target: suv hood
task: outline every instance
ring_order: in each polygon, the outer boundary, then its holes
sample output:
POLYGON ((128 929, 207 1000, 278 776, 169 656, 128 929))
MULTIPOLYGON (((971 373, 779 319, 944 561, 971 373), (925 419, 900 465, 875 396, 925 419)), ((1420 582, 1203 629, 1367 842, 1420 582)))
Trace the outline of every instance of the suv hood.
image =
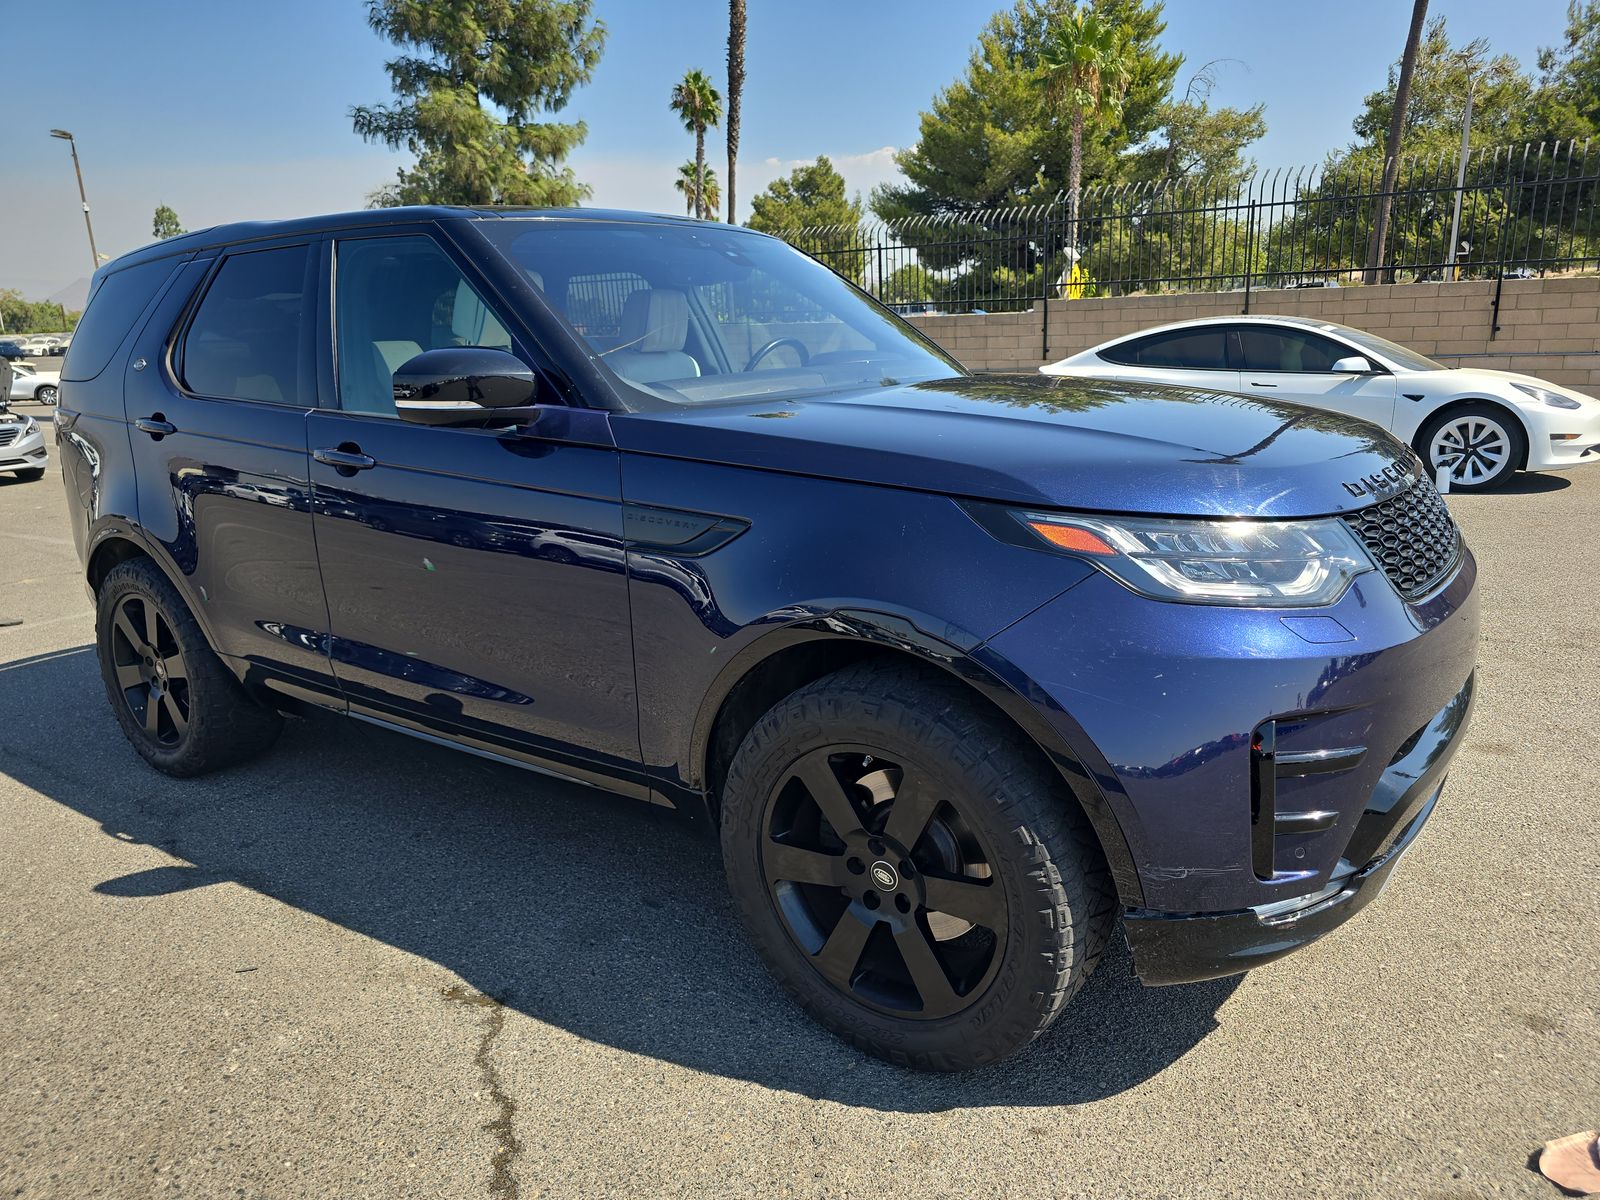
POLYGON ((1159 386, 1038 375, 970 376, 811 398, 737 402, 611 416, 614 437, 623 450, 1043 507, 1139 514, 1284 518, 1324 515, 1366 507, 1417 468, 1411 451, 1375 425, 1339 414, 1251 397, 1159 386))

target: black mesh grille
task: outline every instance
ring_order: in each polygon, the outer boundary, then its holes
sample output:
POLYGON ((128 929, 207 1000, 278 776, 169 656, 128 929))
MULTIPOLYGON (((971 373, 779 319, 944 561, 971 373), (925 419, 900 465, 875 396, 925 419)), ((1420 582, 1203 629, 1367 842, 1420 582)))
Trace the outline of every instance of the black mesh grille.
POLYGON ((1440 494, 1430 482, 1423 477, 1404 493, 1355 513, 1345 514, 1344 519, 1361 539, 1380 568, 1400 592, 1409 598, 1422 594, 1439 581, 1459 557, 1459 533, 1440 494))
POLYGON ((15 441, 20 430, 18 427, 0 427, 0 446, 8 445, 15 441))

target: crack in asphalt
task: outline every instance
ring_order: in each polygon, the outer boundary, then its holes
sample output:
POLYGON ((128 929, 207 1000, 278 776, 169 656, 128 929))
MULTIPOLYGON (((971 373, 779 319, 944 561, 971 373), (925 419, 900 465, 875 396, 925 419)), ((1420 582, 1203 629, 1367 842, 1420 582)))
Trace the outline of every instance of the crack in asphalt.
POLYGON ((504 1091, 500 1075, 490 1058, 493 1044, 503 1028, 506 1016, 504 1001, 461 985, 453 985, 442 990, 443 997, 450 1002, 486 1010, 486 1028, 473 1058, 499 1116, 480 1127, 493 1137, 496 1147, 491 1159, 490 1196, 498 1200, 517 1200, 521 1191, 511 1170, 512 1161, 521 1153, 522 1147, 514 1132, 513 1120, 517 1111, 516 1102, 504 1091))

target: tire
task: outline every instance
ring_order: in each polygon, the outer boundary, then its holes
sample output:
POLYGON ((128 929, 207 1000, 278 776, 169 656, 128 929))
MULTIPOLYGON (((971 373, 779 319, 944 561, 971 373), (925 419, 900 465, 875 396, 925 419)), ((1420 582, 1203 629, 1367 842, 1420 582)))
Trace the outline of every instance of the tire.
POLYGON ((1031 743, 1001 719, 982 710, 960 683, 896 664, 860 664, 826 677, 783 699, 751 728, 732 761, 723 796, 721 838, 728 881, 740 916, 770 970, 793 998, 821 1024, 870 1054, 918 1069, 956 1071, 993 1063, 1022 1049, 1047 1028, 1092 972, 1108 941, 1116 906, 1114 889, 1094 835, 1071 795, 1031 743))
POLYGON ((36 390, 34 398, 40 403, 47 406, 55 406, 58 401, 58 387, 51 385, 43 385, 36 390))
POLYGON ((97 598, 97 650, 107 695, 120 726, 135 750, 154 768, 174 777, 195 777, 252 758, 273 744, 282 728, 281 714, 254 701, 212 650, 174 586, 151 560, 140 557, 118 565, 106 576, 97 598))
POLYGON ((30 468, 20 469, 14 472, 15 476, 19 481, 30 482, 34 482, 42 480, 45 475, 45 468, 30 468))
POLYGON ((1483 491, 1504 485, 1527 460, 1526 434, 1518 421, 1503 409, 1487 403, 1473 402, 1451 407, 1430 418, 1418 432, 1415 448, 1435 479, 1441 467, 1451 466, 1451 489, 1459 491, 1483 491), (1459 450, 1464 444, 1469 452, 1463 455, 1459 450))

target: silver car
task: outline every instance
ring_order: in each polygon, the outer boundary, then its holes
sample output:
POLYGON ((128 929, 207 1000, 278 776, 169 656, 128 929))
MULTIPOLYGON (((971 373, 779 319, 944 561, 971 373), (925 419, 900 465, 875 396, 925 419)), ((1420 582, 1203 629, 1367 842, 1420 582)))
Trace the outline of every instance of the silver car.
POLYGON ((44 476, 49 457, 43 431, 36 419, 0 408, 0 473, 12 472, 21 480, 39 480, 44 476))

